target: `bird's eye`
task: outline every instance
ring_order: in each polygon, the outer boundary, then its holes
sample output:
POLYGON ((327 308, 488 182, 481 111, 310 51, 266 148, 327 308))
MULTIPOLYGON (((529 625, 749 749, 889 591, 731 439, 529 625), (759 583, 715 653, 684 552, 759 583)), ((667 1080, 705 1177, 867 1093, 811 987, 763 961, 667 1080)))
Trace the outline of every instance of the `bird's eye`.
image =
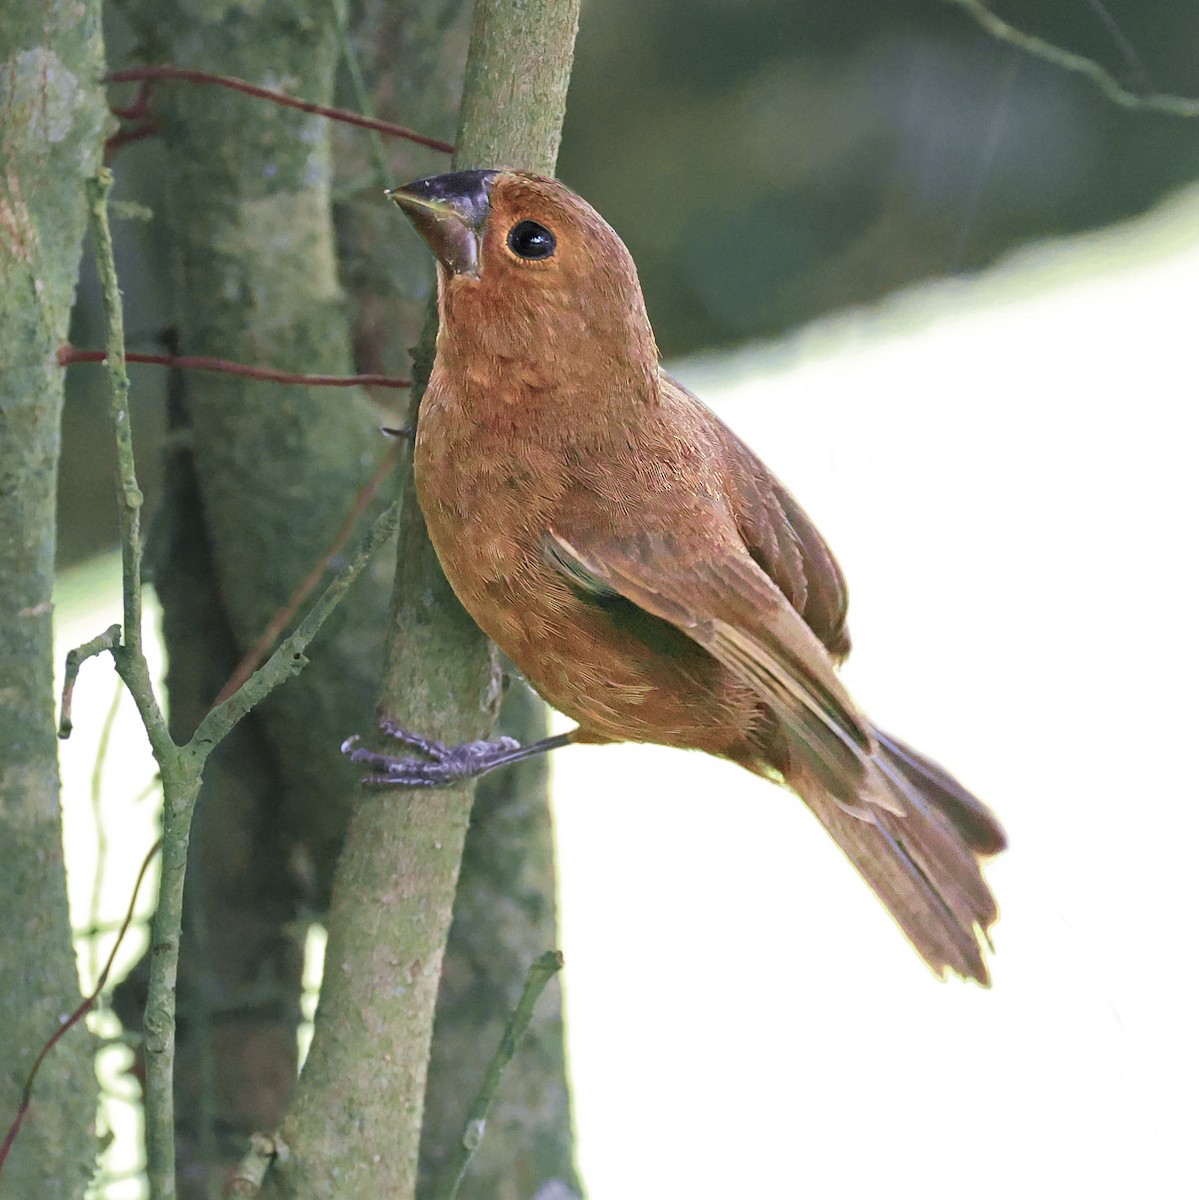
POLYGON ((537 222, 526 220, 517 224, 509 231, 507 239, 508 246, 517 256, 529 260, 540 260, 549 258, 554 254, 556 247, 556 239, 552 232, 537 222))

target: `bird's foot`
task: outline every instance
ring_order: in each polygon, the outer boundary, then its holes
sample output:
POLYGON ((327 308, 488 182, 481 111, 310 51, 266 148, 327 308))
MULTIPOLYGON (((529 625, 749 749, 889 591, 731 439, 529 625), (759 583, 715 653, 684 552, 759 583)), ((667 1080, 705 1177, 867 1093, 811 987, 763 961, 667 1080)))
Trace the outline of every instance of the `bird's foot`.
POLYGON ((512 760, 522 748, 514 738, 503 736, 490 741, 482 740, 449 746, 402 729, 389 719, 382 719, 379 727, 392 738, 416 750, 422 757, 399 757, 372 751, 358 745, 358 734, 346 739, 341 748, 355 763, 362 763, 372 768, 372 773, 364 777, 363 783, 415 787, 444 786, 475 777, 512 760))

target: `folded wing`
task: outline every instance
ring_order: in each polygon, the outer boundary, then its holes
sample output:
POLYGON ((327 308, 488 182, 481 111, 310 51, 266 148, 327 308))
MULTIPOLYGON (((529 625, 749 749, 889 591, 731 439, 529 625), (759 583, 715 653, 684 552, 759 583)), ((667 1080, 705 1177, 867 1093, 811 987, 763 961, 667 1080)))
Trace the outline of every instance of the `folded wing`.
POLYGON ((545 556, 580 589, 601 597, 619 596, 684 632, 761 697, 785 730, 789 748, 786 761, 775 764, 795 791, 806 801, 933 970, 941 976, 947 969, 985 984, 988 976, 980 938, 997 916, 995 901, 982 875, 979 856, 1002 849, 1003 833, 991 813, 941 767, 871 726, 840 683, 829 651, 747 549, 732 542, 700 561, 666 533, 645 532, 623 538, 575 529, 546 531, 543 541, 545 556))

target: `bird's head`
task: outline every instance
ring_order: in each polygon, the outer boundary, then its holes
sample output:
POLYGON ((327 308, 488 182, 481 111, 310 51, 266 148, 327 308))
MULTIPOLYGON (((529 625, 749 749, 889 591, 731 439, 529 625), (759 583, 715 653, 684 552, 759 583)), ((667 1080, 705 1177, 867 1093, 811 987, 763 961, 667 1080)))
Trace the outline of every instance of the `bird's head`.
POLYGON ((483 339, 503 357, 520 350, 531 359, 574 354, 599 340, 608 352, 656 363, 657 355, 632 257, 617 234, 589 204, 556 180, 514 170, 469 170, 433 176, 390 191, 388 196, 403 210, 438 261, 442 324, 455 337, 483 339))

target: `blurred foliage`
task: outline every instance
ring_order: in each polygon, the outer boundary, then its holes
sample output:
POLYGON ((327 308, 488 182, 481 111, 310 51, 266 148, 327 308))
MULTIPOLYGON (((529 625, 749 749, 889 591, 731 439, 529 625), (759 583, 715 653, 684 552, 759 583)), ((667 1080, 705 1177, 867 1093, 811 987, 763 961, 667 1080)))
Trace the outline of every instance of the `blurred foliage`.
MULTIPOLYGON (((1087 82, 991 39, 960 10, 940 0, 591 0, 585 3, 559 173, 612 221, 638 262, 661 349, 667 356, 772 335, 839 308, 868 302, 921 279, 977 270, 1020 242, 1101 226, 1144 210, 1169 191, 1199 176, 1199 123, 1114 107, 1087 82)), ((1096 60, 1129 89, 1199 95, 1199 7, 1146 5, 1133 0, 993 0, 992 9, 1019 27, 1096 60)), ((101 370, 83 367, 71 372, 62 479, 62 558, 75 559, 115 540, 108 451, 95 454, 105 401, 101 370)), ((153 348, 161 320, 159 273, 166 256, 155 244, 155 225, 126 222, 119 245, 132 348, 153 348)), ((136 143, 122 149, 116 165, 121 196, 150 205, 164 185, 151 146, 136 143)), ((146 451, 161 437, 162 371, 145 367, 134 374, 135 418, 146 451)), ((377 218, 381 204, 372 182, 354 180, 339 206, 339 226, 377 218)), ((85 278, 73 338, 78 345, 96 345, 99 335, 85 278)), ((388 148, 397 179, 439 168, 397 144, 388 148)), ((113 68, 141 60, 115 20, 108 34, 113 68)), ((154 497, 158 453, 141 455, 147 493, 154 497)), ((396 244, 421 252, 396 219, 396 244)), ((341 102, 354 104, 347 82, 341 102)))
MULTIPOLYGON (((1167 191, 1199 175, 1199 123, 1116 108, 1089 83, 991 39, 961 11, 939 0, 665 0, 606 0, 585 6, 559 172, 620 230, 637 260, 662 350, 667 356, 776 333, 829 311, 872 300, 921 278, 977 270, 1018 242, 1105 224, 1145 209, 1167 191)), ((1053 0, 1043 3, 995 1, 991 9, 1017 26, 1098 61, 1129 89, 1199 94, 1199 8, 1143 4, 1130 0, 1053 0)))

